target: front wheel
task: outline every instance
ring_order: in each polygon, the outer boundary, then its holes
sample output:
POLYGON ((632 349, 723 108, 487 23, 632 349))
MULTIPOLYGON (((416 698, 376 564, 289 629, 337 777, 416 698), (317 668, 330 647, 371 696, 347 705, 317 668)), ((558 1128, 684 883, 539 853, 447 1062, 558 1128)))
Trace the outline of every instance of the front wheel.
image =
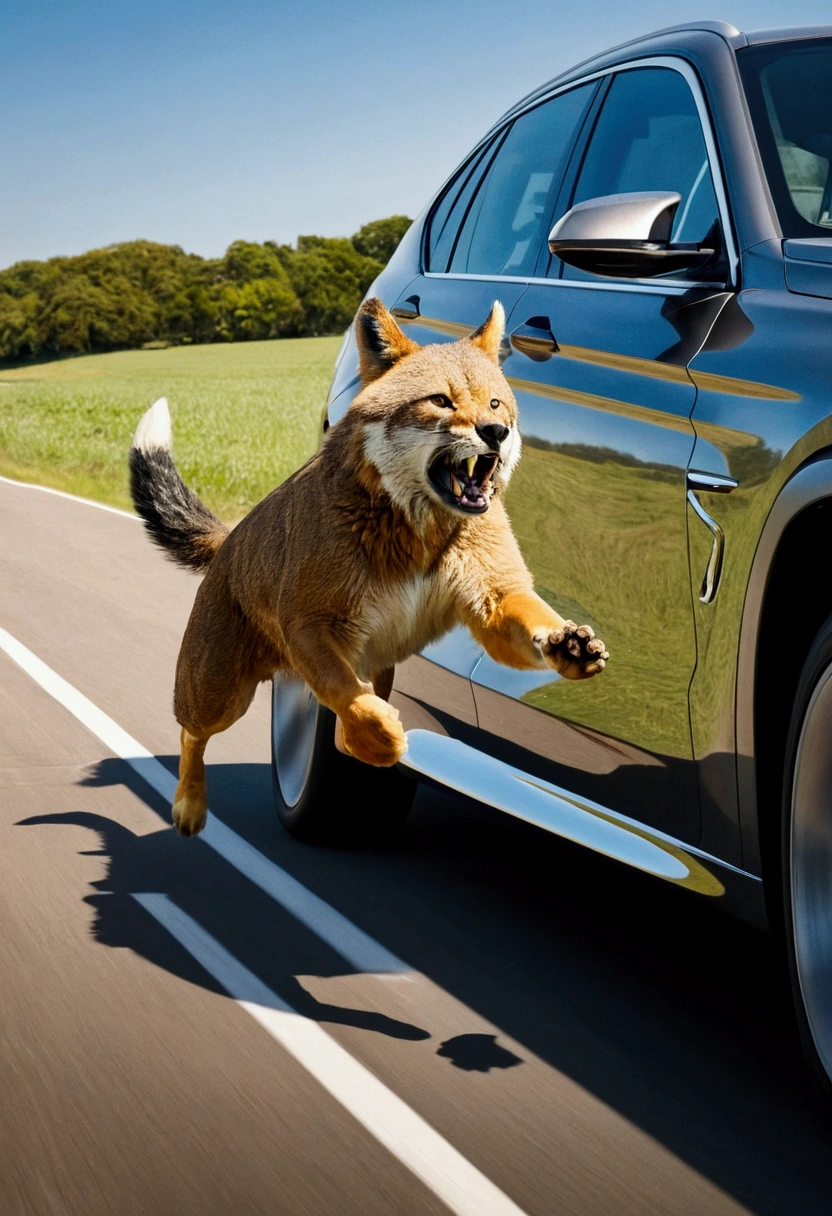
POLYGON ((272 769, 275 804, 280 821, 290 834, 311 843, 377 843, 390 839, 404 824, 418 785, 395 768, 374 768, 339 752, 334 744, 335 714, 321 705, 303 680, 277 674, 272 681, 272 769))
POLYGON ((783 837, 785 919, 793 995, 803 1047, 815 1077, 827 1099, 832 1101, 832 616, 817 636, 803 669, 797 691, 787 748, 784 790, 783 837))

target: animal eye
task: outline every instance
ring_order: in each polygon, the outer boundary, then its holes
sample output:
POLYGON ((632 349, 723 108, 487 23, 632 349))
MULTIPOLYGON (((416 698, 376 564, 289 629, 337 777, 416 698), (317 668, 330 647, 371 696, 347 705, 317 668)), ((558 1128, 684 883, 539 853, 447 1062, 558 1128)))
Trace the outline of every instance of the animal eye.
POLYGON ((430 402, 436 406, 444 408, 453 408, 453 403, 447 395, 443 394, 434 394, 429 398, 430 402))
POLYGON ((496 409, 500 406, 501 402, 497 399, 491 399, 490 404, 492 409, 496 409))

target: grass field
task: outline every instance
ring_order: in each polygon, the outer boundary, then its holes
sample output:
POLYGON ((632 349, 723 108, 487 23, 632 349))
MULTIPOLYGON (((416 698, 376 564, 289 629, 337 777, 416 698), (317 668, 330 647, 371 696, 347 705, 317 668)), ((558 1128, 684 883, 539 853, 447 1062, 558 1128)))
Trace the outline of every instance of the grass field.
MULTIPOLYGON (((139 417, 158 396, 168 396, 174 425, 174 454, 185 479, 225 519, 232 522, 301 464, 318 446, 324 402, 340 340, 336 337, 138 351, 74 358, 0 372, 0 474, 37 482, 129 508, 126 455, 139 417)), ((686 550, 662 523, 686 508, 680 487, 614 461, 596 464, 527 444, 508 497, 510 515, 541 595, 559 611, 596 625, 614 657, 602 679, 579 684, 557 680, 526 695, 525 700, 541 709, 616 737, 638 738, 642 745, 669 756, 689 756, 690 736, 684 707, 694 659, 690 617, 678 611, 679 590, 688 586, 686 550), (655 695, 643 696, 646 679, 655 695)))
POLYGON ((173 418, 175 458, 186 480, 221 517, 233 522, 295 469, 318 447, 324 403, 341 338, 329 337, 133 351, 64 359, 0 372, 0 474, 39 483, 124 507, 130 506, 127 488, 127 455, 133 431, 143 412, 160 396, 167 396, 173 418))

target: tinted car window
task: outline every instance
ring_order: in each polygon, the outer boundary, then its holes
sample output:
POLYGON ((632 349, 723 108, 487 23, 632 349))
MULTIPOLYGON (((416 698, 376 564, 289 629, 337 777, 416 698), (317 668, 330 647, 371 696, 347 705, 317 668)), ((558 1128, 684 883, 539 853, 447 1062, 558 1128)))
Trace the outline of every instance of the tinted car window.
POLYGON ((457 175, 441 199, 430 219, 427 240, 427 269, 434 272, 443 272, 447 270, 448 262, 456 238, 484 169, 492 155, 495 141, 491 140, 457 175))
POLYGON ((524 276, 533 272, 547 234, 547 224, 568 155, 578 128, 597 85, 591 83, 561 95, 521 116, 512 124, 470 206, 451 257, 450 270, 459 273, 524 276))
MULTIPOLYGON (((589 142, 571 205, 592 198, 639 191, 677 191, 681 196, 672 234, 672 241, 701 242, 719 215, 699 114, 691 90, 682 75, 670 69, 634 69, 621 73, 614 79, 589 142)), ((565 278, 587 278, 586 273, 565 266, 565 278)))
POLYGON ((738 59, 768 181, 785 236, 828 236, 832 223, 832 45, 825 41, 811 45, 795 43, 740 52, 738 59))

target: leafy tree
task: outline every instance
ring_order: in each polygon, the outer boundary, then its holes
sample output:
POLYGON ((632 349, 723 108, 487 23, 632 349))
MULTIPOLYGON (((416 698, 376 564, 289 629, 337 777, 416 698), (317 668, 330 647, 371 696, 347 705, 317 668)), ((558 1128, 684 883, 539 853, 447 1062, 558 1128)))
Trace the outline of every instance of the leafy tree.
POLYGON ((384 265, 389 261, 412 222, 407 216, 395 215, 386 219, 376 220, 362 226, 351 239, 353 245, 360 254, 374 259, 384 265))
POLYGON ((298 331, 302 324, 303 309, 274 243, 261 245, 253 242, 235 241, 228 249, 218 268, 217 281, 221 284, 216 295, 218 306, 217 336, 230 340, 261 339, 274 338, 298 331))
POLYGON ((160 323, 160 334, 166 339, 174 342, 207 343, 215 340, 218 331, 220 311, 216 293, 203 281, 180 287, 176 294, 163 305, 160 323))
POLYGON ((239 240, 230 245, 221 259, 205 259, 176 247, 140 240, 93 250, 80 256, 21 262, 0 272, 0 360, 111 350, 160 341, 201 343, 337 333, 348 325, 361 300, 411 221, 396 215, 364 226, 353 239, 300 236, 296 247, 239 240))
POLYGON ((40 297, 35 290, 17 297, 6 291, 0 293, 0 359, 8 359, 29 356, 36 356, 40 350, 40 342, 38 322, 41 305, 40 297))
POLYGON ((224 284, 219 294, 217 336, 227 340, 268 339, 283 336, 297 327, 302 317, 301 305, 290 285, 275 278, 263 278, 239 284, 230 283, 224 284))
POLYGON ((278 253, 277 246, 269 242, 262 244, 239 240, 229 246, 218 268, 222 278, 241 283, 272 277, 287 281, 285 269, 278 253))
POLYGON ((51 294, 38 321, 44 349, 57 352, 70 351, 80 353, 140 345, 154 336, 157 310, 153 300, 146 294, 136 290, 123 276, 115 276, 104 286, 97 285, 86 275, 81 274, 66 278, 51 294))
POLYGON ((314 236, 300 236, 296 251, 281 249, 290 280, 303 306, 303 332, 311 336, 340 332, 348 326, 367 289, 383 268, 381 263, 359 254, 349 240, 342 238, 325 238, 314 236))

